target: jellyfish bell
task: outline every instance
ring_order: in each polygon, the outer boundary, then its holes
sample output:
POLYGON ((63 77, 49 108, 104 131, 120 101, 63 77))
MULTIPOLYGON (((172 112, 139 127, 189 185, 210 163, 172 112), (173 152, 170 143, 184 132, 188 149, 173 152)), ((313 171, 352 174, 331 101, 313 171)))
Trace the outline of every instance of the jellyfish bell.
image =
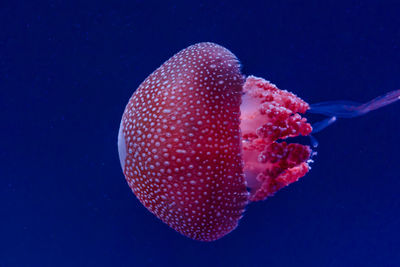
POLYGON ((309 146, 287 141, 299 135, 308 136, 325 128, 338 118, 358 116, 397 101, 400 95, 400 90, 392 92, 363 104, 341 101, 310 105, 292 93, 280 89, 264 79, 241 74, 237 58, 227 49, 212 43, 199 43, 180 51, 151 74, 132 95, 123 113, 118 136, 118 148, 121 165, 128 184, 141 203, 152 213, 179 233, 196 240, 211 241, 221 238, 236 228, 247 204, 270 197, 282 188, 296 181, 308 172, 310 159, 313 153, 309 146), (303 115, 306 111, 327 115, 327 119, 312 126, 303 115))

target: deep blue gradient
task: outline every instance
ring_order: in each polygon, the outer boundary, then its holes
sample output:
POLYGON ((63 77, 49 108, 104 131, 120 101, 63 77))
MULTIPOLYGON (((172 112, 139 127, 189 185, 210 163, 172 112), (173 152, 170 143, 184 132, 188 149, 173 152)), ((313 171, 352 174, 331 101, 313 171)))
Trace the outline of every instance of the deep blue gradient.
POLYGON ((334 100, 345 100, 363 102, 400 87, 400 1, 242 1, 163 1, 83 1, 79 4, 61 1, 1 1, 0 10, 0 266, 400 266, 400 102, 354 119, 342 119, 316 135, 320 145, 311 172, 304 178, 265 201, 249 205, 237 229, 221 240, 211 243, 191 241, 172 230, 147 211, 137 200, 125 182, 119 163, 117 148, 117 134, 123 109, 137 86, 154 70, 176 52, 196 42, 211 41, 229 48, 241 61, 244 73, 264 77, 284 89, 288 89, 310 103, 334 100))

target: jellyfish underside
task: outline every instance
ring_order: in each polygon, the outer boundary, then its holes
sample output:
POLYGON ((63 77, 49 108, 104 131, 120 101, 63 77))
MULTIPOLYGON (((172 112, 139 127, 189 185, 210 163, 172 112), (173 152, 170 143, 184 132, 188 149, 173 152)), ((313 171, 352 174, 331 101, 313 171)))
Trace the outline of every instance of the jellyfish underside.
POLYGON ((360 103, 348 101, 330 101, 309 105, 301 99, 287 91, 278 89, 276 86, 261 78, 248 76, 244 85, 241 108, 241 117, 242 147, 244 166, 243 170, 250 193, 250 201, 262 200, 272 195, 280 189, 296 181, 307 173, 310 168, 311 156, 313 152, 309 146, 296 143, 289 143, 287 139, 301 135, 311 137, 311 141, 315 146, 318 142, 310 135, 320 131, 335 122, 339 118, 350 118, 357 117, 400 100, 400 90, 396 90, 375 98, 367 103, 360 103), (329 116, 324 120, 310 125, 305 118, 300 116, 306 112, 329 116))

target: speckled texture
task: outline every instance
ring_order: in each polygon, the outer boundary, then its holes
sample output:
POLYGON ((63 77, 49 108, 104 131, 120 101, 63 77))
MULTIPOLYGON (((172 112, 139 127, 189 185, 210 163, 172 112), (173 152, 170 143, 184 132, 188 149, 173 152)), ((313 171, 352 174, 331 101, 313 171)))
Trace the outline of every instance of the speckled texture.
POLYGON ((243 80, 236 57, 227 49, 212 43, 201 43, 189 47, 176 54, 148 77, 133 94, 124 112, 120 131, 126 145, 126 153, 123 158, 124 174, 131 189, 145 207, 172 228, 188 237, 203 241, 212 241, 224 236, 236 227, 248 201, 248 195, 244 178, 240 139, 240 108, 243 80))

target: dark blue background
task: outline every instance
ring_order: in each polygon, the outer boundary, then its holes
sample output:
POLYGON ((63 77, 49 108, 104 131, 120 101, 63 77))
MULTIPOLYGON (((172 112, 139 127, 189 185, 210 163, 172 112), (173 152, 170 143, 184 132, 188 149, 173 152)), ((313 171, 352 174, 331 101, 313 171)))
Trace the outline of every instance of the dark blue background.
POLYGON ((67 1, 1 1, 0 9, 0 266, 400 266, 400 185, 399 164, 400 102, 359 118, 340 121, 317 135, 320 145, 312 170, 306 177, 266 201, 249 205, 245 215, 237 229, 221 240, 211 243, 195 242, 180 235, 163 224, 140 205, 125 182, 119 163, 116 142, 120 119, 125 105, 136 87, 156 68, 177 51, 199 41, 213 41, 230 49, 241 59, 244 74, 253 74, 270 80, 281 88, 291 90, 310 103, 331 100, 365 101, 391 90, 400 89, 400 1, 241 1, 163 1, 83 1, 79 5, 67 1))

